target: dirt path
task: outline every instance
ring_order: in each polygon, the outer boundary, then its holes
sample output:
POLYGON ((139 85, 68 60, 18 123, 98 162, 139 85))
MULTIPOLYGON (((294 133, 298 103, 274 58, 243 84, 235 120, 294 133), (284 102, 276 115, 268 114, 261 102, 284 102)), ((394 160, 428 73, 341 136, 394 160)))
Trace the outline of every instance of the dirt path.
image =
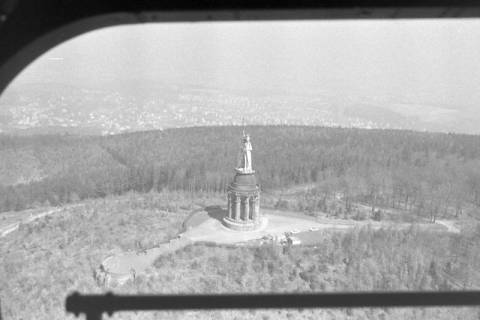
POLYGON ((174 239, 157 247, 138 252, 131 251, 118 255, 111 256, 104 260, 103 265, 106 271, 119 274, 128 274, 133 270, 138 273, 143 272, 146 268, 150 267, 159 256, 173 252, 191 243, 188 239, 174 239))
POLYGON ((460 229, 459 228, 455 226, 455 221, 451 220, 436 220, 435 223, 439 224, 447 228, 447 231, 453 233, 460 233, 460 229))
MULTIPOLYGON (((0 237, 4 237, 9 234, 17 230, 21 224, 27 224, 32 222, 38 219, 58 212, 62 210, 61 208, 54 208, 56 209, 52 209, 37 214, 31 215, 26 218, 20 218, 19 221, 10 224, 1 228, 0 229, 0 237)), ((21 215, 21 213, 18 214, 21 215)))
POLYGON ((64 210, 69 209, 76 207, 81 206, 81 204, 76 204, 78 205, 65 206, 58 208, 52 208, 43 212, 33 213, 31 211, 25 212, 18 212, 18 217, 19 215, 18 221, 9 224, 5 226, 0 226, 0 238, 6 236, 11 233, 15 231, 19 228, 21 224, 27 224, 32 222, 36 220, 47 216, 53 214, 58 213, 64 210))

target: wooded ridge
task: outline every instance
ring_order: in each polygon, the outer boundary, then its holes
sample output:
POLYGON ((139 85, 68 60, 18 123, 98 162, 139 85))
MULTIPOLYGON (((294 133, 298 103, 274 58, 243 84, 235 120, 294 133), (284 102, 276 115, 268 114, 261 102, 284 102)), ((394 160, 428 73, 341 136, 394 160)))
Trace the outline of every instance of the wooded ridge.
MULTIPOLYGON (((480 136, 393 130, 375 130, 298 126, 252 126, 246 128, 252 137, 253 151, 253 163, 263 191, 269 191, 313 182, 316 187, 305 199, 304 210, 332 211, 331 200, 336 199, 343 204, 341 210, 349 211, 353 201, 364 203, 372 207, 372 211, 377 207, 398 208, 434 217, 439 214, 459 215, 467 208, 480 207, 480 136)), ((26 137, 0 135, 0 211, 19 210, 42 205, 58 205, 83 199, 122 193, 131 190, 143 192, 166 189, 192 191, 224 192, 234 173, 242 127, 200 127, 141 132, 109 136, 89 136, 50 135, 26 137)))

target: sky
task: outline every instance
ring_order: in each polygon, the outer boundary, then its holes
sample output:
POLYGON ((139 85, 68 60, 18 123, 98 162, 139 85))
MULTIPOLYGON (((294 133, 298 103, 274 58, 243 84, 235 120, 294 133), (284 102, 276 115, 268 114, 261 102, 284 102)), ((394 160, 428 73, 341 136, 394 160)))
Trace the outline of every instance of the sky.
POLYGON ((447 105, 453 108, 480 105, 480 21, 476 19, 457 20, 401 20, 241 22, 211 22, 148 24, 110 27, 83 34, 52 49, 36 60, 19 75, 11 85, 33 82, 58 82, 82 86, 108 86, 116 82, 133 81, 137 83, 154 82, 209 86, 221 89, 260 90, 273 90, 277 92, 324 92, 334 95, 373 96, 379 95, 409 97, 420 102, 447 105))

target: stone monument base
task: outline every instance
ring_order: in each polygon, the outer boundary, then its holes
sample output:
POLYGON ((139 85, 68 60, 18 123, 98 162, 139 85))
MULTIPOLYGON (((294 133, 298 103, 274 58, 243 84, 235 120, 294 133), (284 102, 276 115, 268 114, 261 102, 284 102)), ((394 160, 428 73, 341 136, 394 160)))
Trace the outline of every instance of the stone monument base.
POLYGON ((228 228, 238 231, 253 231, 259 229, 262 225, 262 218, 258 219, 255 221, 251 220, 245 221, 238 221, 228 218, 230 217, 225 217, 222 219, 222 223, 228 228))

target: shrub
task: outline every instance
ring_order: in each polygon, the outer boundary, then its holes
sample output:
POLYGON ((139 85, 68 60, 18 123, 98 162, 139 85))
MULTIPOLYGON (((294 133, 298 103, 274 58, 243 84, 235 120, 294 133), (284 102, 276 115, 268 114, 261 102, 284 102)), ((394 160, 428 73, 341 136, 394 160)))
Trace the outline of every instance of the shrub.
POLYGON ((276 202, 276 203, 274 207, 276 209, 289 209, 289 205, 288 201, 280 199, 276 202))
POLYGON ((376 209, 373 214, 372 218, 374 219, 372 220, 378 221, 382 220, 382 213, 380 209, 376 209))

